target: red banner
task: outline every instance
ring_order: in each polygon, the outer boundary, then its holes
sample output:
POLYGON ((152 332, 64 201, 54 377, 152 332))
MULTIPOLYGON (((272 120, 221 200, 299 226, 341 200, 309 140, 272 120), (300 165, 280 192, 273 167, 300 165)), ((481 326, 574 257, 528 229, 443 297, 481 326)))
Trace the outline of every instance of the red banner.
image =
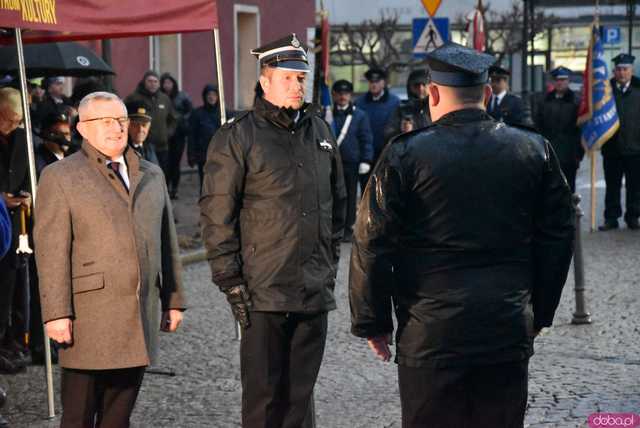
POLYGON ((32 42, 97 39, 205 31, 210 31, 217 26, 217 2, 213 0, 32 0, 0 0, 0 27, 18 28, 36 30, 22 33, 25 42, 32 42))

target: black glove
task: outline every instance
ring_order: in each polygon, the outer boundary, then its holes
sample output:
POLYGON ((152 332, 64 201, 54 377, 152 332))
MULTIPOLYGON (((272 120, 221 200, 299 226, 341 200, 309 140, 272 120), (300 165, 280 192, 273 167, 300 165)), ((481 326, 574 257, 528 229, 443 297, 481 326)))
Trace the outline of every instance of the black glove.
POLYGON ((240 323, 243 330, 250 326, 249 311, 252 306, 251 298, 245 285, 237 285, 226 289, 222 290, 225 294, 230 305, 235 319, 240 323))

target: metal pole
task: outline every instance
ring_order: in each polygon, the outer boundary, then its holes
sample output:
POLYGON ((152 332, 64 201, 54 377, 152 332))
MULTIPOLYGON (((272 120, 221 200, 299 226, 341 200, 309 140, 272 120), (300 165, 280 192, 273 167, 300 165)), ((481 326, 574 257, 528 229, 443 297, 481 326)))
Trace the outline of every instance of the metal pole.
POLYGON ((220 110, 221 124, 226 123, 226 115, 225 102, 224 91, 223 72, 221 60, 221 46, 219 32, 219 30, 216 26, 213 30, 215 49, 215 58, 217 70, 218 89, 220 110))
POLYGON ((531 67, 530 72, 529 91, 532 95, 535 91, 535 54, 536 52, 534 42, 535 44, 535 0, 528 0, 529 4, 529 22, 531 29, 529 33, 530 53, 529 51, 531 67))
POLYGON ((528 9, 527 0, 523 0, 523 18, 522 39, 523 47, 522 45, 521 62, 521 82, 522 87, 521 90, 521 95, 524 97, 528 92, 528 77, 527 68, 528 60, 527 62, 528 50, 528 38, 529 16, 528 9))
MULTIPOLYGON (((111 47, 112 47, 110 39, 104 39, 101 41, 102 53, 102 57, 105 62, 110 66, 112 66, 112 62, 111 47)), ((113 78, 110 74, 104 77, 104 82, 106 87, 108 91, 113 91, 113 78)))
MULTIPOLYGON (((24 123, 28 154, 30 186, 32 199, 32 204, 35 208, 37 193, 37 183, 35 165, 35 160, 34 145, 31 130, 32 129, 28 101, 28 95, 26 79, 26 71, 21 30, 20 28, 16 28, 15 33, 17 53, 19 68, 20 85, 22 97, 22 105, 24 117, 24 123)), ((53 389, 53 381, 50 344, 45 329, 44 339, 45 359, 48 403, 48 418, 55 418, 55 407, 53 389)))
POLYGON ((633 25, 634 21, 636 4, 636 0, 627 0, 627 6, 628 28, 628 54, 632 56, 633 42, 633 25))
POLYGON ((575 303, 575 311, 572 318, 572 324, 587 324, 591 323, 590 313, 586 311, 585 290, 584 269, 582 245, 581 234, 581 219, 584 214, 580 206, 581 197, 577 194, 573 194, 573 200, 576 212, 575 249, 574 255, 575 303))

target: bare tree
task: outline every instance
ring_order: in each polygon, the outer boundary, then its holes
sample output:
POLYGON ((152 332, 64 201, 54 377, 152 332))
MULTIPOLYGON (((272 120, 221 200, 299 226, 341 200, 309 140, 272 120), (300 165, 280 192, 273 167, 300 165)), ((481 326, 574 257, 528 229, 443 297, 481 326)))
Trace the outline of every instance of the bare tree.
POLYGON ((331 31, 331 65, 366 65, 370 68, 376 67, 387 71, 398 70, 418 64, 424 61, 414 59, 411 53, 411 40, 406 39, 407 31, 400 28, 397 14, 389 14, 381 13, 379 20, 367 20, 358 25, 343 24, 338 31, 331 31))
MULTIPOLYGON (((522 51, 525 43, 538 35, 552 24, 554 19, 553 16, 545 15, 544 11, 540 10, 536 10, 534 16, 529 17, 530 25, 526 41, 523 41, 522 33, 524 18, 524 2, 520 1, 514 1, 508 10, 500 11, 492 10, 490 3, 483 7, 481 11, 485 19, 486 52, 495 56, 499 62, 507 55, 522 51)), ((457 21, 459 26, 463 28, 468 24, 466 16, 459 16, 457 21)))

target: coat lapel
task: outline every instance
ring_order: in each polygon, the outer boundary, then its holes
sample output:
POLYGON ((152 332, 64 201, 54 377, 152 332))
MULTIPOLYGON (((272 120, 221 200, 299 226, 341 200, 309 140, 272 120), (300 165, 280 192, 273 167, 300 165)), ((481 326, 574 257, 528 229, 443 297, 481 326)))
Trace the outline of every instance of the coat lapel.
POLYGON ((125 153, 125 157, 127 164, 129 175, 129 179, 130 185, 128 197, 132 203, 133 199, 134 201, 135 193, 144 176, 146 169, 140 162, 140 158, 138 154, 133 150, 129 148, 125 153))
MULTIPOLYGON (((110 170, 107 166, 108 157, 101 153, 84 140, 82 146, 82 150, 88 158, 90 162, 102 175, 110 184, 119 196, 123 199, 125 203, 129 204, 129 195, 118 177, 115 176, 114 172, 110 170)), ((130 176, 131 172, 129 172, 130 176)))

